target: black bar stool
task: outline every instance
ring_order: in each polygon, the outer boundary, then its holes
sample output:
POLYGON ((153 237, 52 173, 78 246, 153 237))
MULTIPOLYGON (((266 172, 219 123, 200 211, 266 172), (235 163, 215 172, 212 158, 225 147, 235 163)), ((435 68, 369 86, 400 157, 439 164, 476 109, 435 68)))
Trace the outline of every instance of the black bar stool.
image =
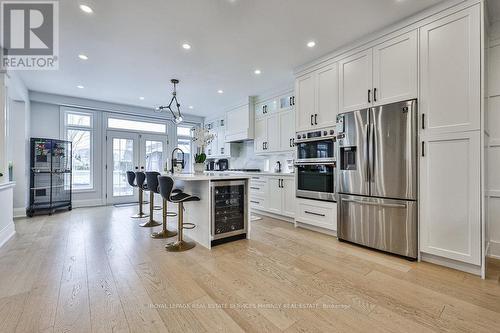
POLYGON ((181 193, 181 191, 177 189, 173 189, 174 183, 173 179, 169 177, 165 176, 158 176, 159 188, 159 192, 163 199, 163 215, 162 213, 163 221, 163 230, 160 232, 151 233, 151 237, 156 239, 173 237, 177 235, 176 231, 167 230, 167 217, 173 217, 178 216, 176 212, 167 212, 168 202, 172 202, 171 200, 171 196, 181 193))
POLYGON ((130 185, 134 187, 137 187, 139 192, 139 213, 132 216, 132 218, 144 218, 150 216, 147 214, 143 213, 143 187, 145 179, 145 175, 141 172, 137 172, 127 171, 127 179, 130 185), (134 182, 135 179, 135 184, 134 182))
POLYGON ((159 192, 158 179, 159 173, 153 171, 145 173, 146 183, 147 184, 143 185, 144 190, 149 191, 150 195, 149 203, 150 207, 149 217, 149 221, 139 225, 142 227, 154 227, 162 224, 154 220, 154 194, 159 192))
MULTIPOLYGON (((178 238, 177 242, 168 244, 165 249, 169 252, 181 252, 186 251, 195 247, 197 243, 193 242, 184 241, 183 236, 183 229, 194 229, 196 226, 192 223, 184 223, 183 218, 184 204, 185 202, 200 201, 200 197, 194 196, 182 192, 170 197, 172 202, 178 204, 178 238)), ((171 180, 173 184, 173 180, 171 179, 171 180)))

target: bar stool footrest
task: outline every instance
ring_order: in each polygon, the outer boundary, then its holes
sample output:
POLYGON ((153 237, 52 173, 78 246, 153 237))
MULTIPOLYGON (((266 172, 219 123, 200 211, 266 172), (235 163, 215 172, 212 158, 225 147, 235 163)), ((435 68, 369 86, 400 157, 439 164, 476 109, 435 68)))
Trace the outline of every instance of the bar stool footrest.
POLYGON ((182 227, 183 229, 187 229, 190 230, 195 228, 196 226, 195 224, 191 223, 183 223, 182 227))

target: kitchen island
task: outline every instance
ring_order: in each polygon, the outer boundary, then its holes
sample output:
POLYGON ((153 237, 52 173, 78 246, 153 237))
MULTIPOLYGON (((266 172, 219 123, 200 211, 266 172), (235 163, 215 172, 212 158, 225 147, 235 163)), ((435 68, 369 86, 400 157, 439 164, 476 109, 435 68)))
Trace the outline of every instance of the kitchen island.
POLYGON ((185 229, 184 233, 186 237, 209 249, 216 244, 250 237, 250 217, 248 187, 249 176, 244 174, 238 174, 219 172, 208 172, 201 174, 166 174, 175 180, 174 188, 180 188, 186 193, 200 197, 200 201, 185 203, 184 223, 193 223, 196 227, 192 229, 185 229))

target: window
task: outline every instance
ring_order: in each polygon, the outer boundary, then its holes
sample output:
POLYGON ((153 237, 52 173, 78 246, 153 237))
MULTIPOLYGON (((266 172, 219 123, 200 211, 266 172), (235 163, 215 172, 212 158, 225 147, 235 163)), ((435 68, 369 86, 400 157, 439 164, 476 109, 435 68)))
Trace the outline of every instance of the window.
POLYGON ((93 151, 92 147, 93 141, 93 115, 92 113, 65 111, 64 115, 65 133, 66 139, 72 142, 72 184, 74 190, 86 190, 93 189, 93 151))
MULTIPOLYGON (((192 166, 194 157, 192 151, 193 149, 192 138, 194 126, 189 126, 183 125, 185 126, 177 126, 177 147, 181 149, 184 153, 185 162, 185 166, 184 171, 187 173, 192 172, 192 166)), ((181 156, 178 157, 181 158, 181 156)))
POLYGON ((113 118, 108 118, 108 128, 117 129, 136 131, 152 132, 157 133, 162 133, 162 134, 166 133, 166 124, 148 122, 138 121, 125 119, 113 118))

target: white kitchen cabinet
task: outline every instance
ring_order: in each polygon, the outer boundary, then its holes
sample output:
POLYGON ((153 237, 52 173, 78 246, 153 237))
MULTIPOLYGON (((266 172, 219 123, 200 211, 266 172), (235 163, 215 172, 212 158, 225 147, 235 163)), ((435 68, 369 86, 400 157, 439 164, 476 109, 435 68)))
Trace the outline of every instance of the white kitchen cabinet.
POLYGON ((279 123, 280 145, 280 151, 294 151, 295 127, 295 113, 293 109, 292 110, 280 113, 279 116, 279 123))
POLYGON ((282 210, 281 214, 283 215, 292 217, 295 216, 296 204, 296 198, 295 177, 283 177, 282 180, 282 210))
POLYGON ((363 109, 369 107, 372 101, 372 49, 368 49, 341 60, 339 62, 339 103, 341 112, 345 112, 363 109))
POLYGON ((480 6, 474 6, 448 16, 420 28, 420 84, 421 88, 420 109, 421 116, 424 121, 422 134, 427 135, 474 130, 480 129, 481 55, 480 6))
POLYGON ((294 217, 295 213, 295 179, 293 175, 277 175, 261 175, 254 177, 250 180, 250 196, 251 208, 278 215, 289 217, 294 217))
POLYGON ((266 118, 267 122, 267 140, 265 146, 265 152, 273 152, 280 151, 280 130, 279 115, 276 113, 266 118))
POLYGON ((225 141, 229 143, 232 142, 237 142, 247 140, 254 140, 254 134, 255 116, 254 109, 253 100, 250 100, 250 102, 241 106, 237 107, 226 112, 226 118, 225 141))
POLYGON ((281 214, 282 208, 282 197, 283 195, 281 189, 281 178, 277 177, 269 177, 268 185, 268 203, 267 207, 269 212, 277 214, 281 214))
POLYGON ((418 54, 417 31, 415 30, 380 44, 373 48, 373 105, 381 105, 417 98, 418 94, 418 54))
POLYGON ((426 140, 421 148, 420 169, 420 247, 422 252, 477 265, 481 265, 481 184, 480 130, 461 133, 451 133, 436 135, 426 140))
POLYGON ((384 42, 372 48, 360 52, 339 61, 340 82, 339 87, 339 103, 341 112, 347 112, 367 108, 371 106, 381 105, 410 99, 418 97, 418 54, 417 31, 415 30, 384 42))
POLYGON ((213 158, 217 156, 218 148, 218 144, 217 121, 215 120, 211 120, 206 123, 205 127, 210 133, 214 135, 214 138, 211 143, 206 146, 205 149, 205 154, 206 154, 208 158, 213 158))
POLYGON ((336 121, 336 116, 338 112, 338 92, 339 88, 338 67, 336 63, 322 68, 304 76, 297 78, 296 83, 296 94, 297 98, 296 111, 296 121, 297 131, 302 131, 319 128, 334 126, 336 121))
POLYGON ((333 231, 337 231, 337 204, 334 202, 329 202, 297 198, 296 201, 296 211, 295 218, 296 222, 326 229, 333 231))
POLYGON ((290 93, 279 97, 278 102, 278 111, 287 111, 294 108, 295 102, 295 97, 293 93, 290 93))
POLYGON ((265 144, 267 141, 267 118, 262 118, 260 119, 256 119, 255 124, 255 130, 254 149, 255 153, 261 153, 265 152, 265 144))
POLYGON ((226 142, 225 137, 226 128, 225 123, 225 118, 224 117, 211 120, 207 121, 205 128, 209 130, 214 136, 213 140, 210 144, 205 147, 205 152, 208 158, 221 158, 230 156, 230 143, 226 142))
POLYGON ((316 103, 315 82, 316 76, 313 72, 299 77, 296 80, 295 86, 296 106, 296 131, 303 131, 311 129, 313 126, 313 119, 316 107, 316 103))

